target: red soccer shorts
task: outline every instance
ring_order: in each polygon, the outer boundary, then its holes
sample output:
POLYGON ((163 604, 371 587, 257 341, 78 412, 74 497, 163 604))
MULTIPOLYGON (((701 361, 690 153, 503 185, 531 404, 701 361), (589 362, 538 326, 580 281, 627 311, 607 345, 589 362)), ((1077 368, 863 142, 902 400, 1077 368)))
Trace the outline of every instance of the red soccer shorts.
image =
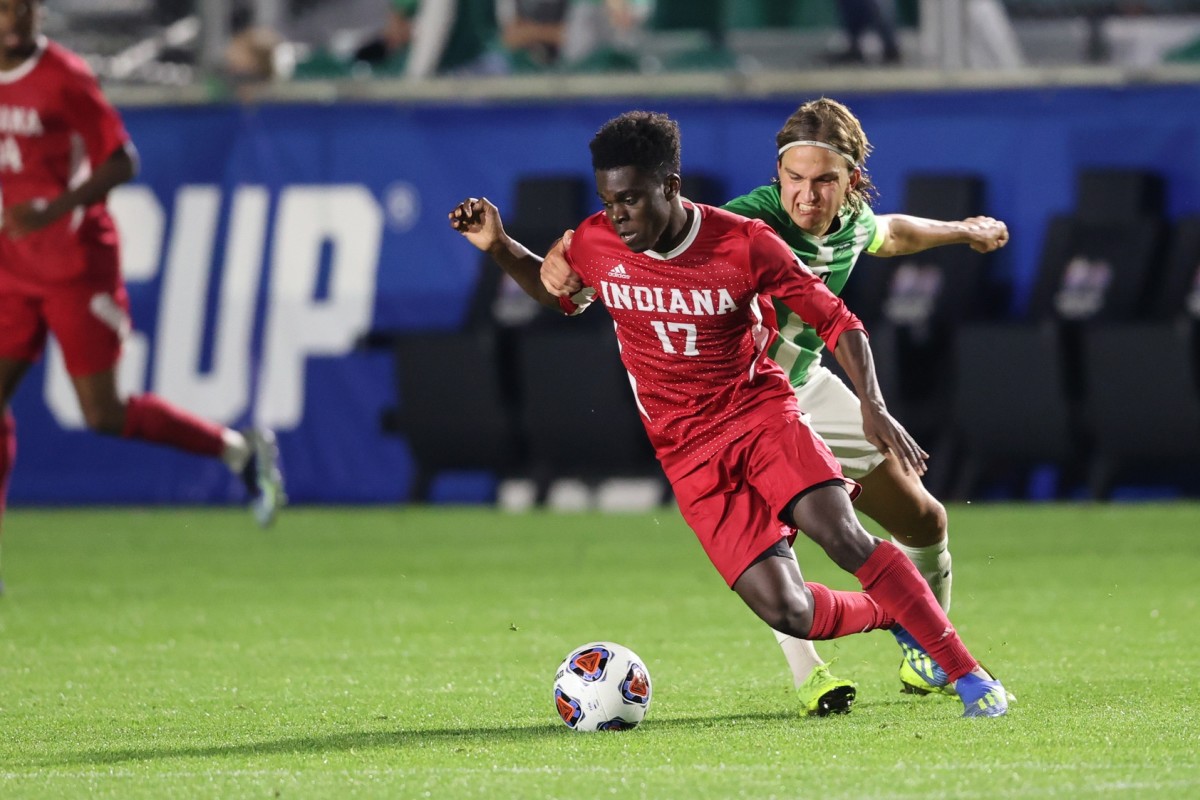
POLYGON ((732 443, 705 463, 673 482, 673 490, 683 517, 695 533, 708 556, 730 587, 756 558, 782 538, 794 538, 795 530, 781 521, 779 515, 791 500, 806 489, 831 480, 844 479, 839 464, 823 440, 792 411, 769 419, 732 443))
POLYGON ((53 332, 62 350, 68 373, 76 378, 112 369, 118 363, 122 341, 130 328, 128 295, 117 269, 105 269, 74 281, 43 285, 34 289, 0 287, 0 356, 26 362, 35 362, 43 352, 48 332, 53 332))

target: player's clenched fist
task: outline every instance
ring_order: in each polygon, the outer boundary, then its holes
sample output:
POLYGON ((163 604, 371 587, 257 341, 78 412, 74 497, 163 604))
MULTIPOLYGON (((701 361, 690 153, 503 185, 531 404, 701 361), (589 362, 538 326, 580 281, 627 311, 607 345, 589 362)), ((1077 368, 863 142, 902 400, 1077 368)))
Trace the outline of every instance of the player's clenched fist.
POLYGON ((977 252, 986 253, 994 251, 1007 244, 1009 237, 1006 223, 987 216, 969 217, 963 221, 971 237, 970 247, 977 252))
POLYGON ((487 198, 468 198, 456 206, 448 215, 451 226, 481 251, 488 252, 502 242, 506 236, 498 210, 487 198))
POLYGON ((565 297, 573 295, 582 289, 582 282, 579 276, 571 269, 564 254, 569 249, 574 230, 567 230, 559 241, 555 243, 542 262, 540 273, 541 282, 547 291, 558 297, 565 297))

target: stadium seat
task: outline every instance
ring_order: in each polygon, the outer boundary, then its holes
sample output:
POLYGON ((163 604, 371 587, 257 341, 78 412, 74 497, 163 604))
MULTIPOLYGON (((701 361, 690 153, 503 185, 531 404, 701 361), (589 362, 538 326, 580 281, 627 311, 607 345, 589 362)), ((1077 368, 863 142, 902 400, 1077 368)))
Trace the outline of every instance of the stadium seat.
MULTIPOLYGON (((545 254, 565 230, 574 228, 588 215, 592 188, 591 178, 573 174, 530 174, 519 177, 514 188, 512 208, 501 208, 507 232, 539 255, 545 254)), ((538 303, 527 296, 515 283, 500 272, 485 254, 481 269, 490 272, 494 285, 492 289, 493 304, 491 310, 497 324, 504 328, 518 327, 553 312, 546 311, 538 303)), ((508 350, 508 343, 502 339, 501 346, 508 350)))
POLYGON ((388 421, 392 432, 405 436, 414 461, 416 475, 411 496, 418 501, 427 500, 430 486, 437 473, 444 470, 491 470, 503 475, 520 469, 523 454, 507 379, 510 373, 501 357, 494 328, 483 326, 455 332, 413 333, 396 336, 394 344, 394 359, 399 405, 388 421))
MULTIPOLYGON (((948 425, 954 380, 952 344, 957 327, 963 320, 982 318, 997 293, 988 283, 988 267, 993 257, 976 252, 965 246, 935 248, 915 255, 884 259, 864 256, 847 286, 846 301, 868 326, 880 381, 891 411, 934 456, 925 482, 937 493, 952 478, 955 444, 952 430, 948 425)), ((903 212, 932 219, 960 219, 985 212, 984 181, 976 175, 915 173, 906 180, 903 212)))
POLYGON ((546 247, 566 229, 575 227, 589 212, 589 206, 593 193, 591 177, 578 174, 529 174, 517 178, 514 194, 514 208, 508 215, 507 224, 541 236, 542 240, 525 242, 528 246, 540 250, 546 247))
POLYGON ((1145 321, 1096 323, 1085 330, 1082 337, 1086 385, 1087 427, 1095 447, 1089 475, 1089 490, 1094 499, 1109 499, 1119 478, 1140 485, 1157 480, 1174 484, 1179 472, 1195 471, 1200 458, 1200 371, 1197 346, 1197 327, 1200 322, 1200 215, 1181 221, 1176 228, 1159 297, 1153 307, 1153 318, 1145 321), (1165 468, 1173 471, 1171 475, 1156 474, 1165 468))
POLYGON ((1139 170, 1085 170, 1078 175, 1076 211, 1050 220, 1030 303, 1022 320, 1005 324, 962 325, 956 339, 956 382, 953 419, 964 448, 964 468, 955 483, 958 499, 970 497, 989 470, 1003 469, 1020 474, 1034 466, 1049 465, 1060 473, 1056 494, 1070 493, 1073 481, 1085 479, 1091 450, 1090 435, 1084 422, 1088 414, 1085 392, 1088 368, 1080 342, 1089 327, 1103 322, 1136 320, 1148 311, 1147 285, 1163 239, 1163 185, 1159 176, 1139 170))
MULTIPOLYGON (((397 408, 384 413, 383 428, 406 437, 416 464, 415 498, 425 499, 435 473, 445 470, 491 470, 503 477, 524 475, 527 471, 515 374, 514 335, 524 326, 548 317, 559 317, 532 300, 485 255, 481 254, 478 278, 460 330, 407 332, 386 335, 393 350, 399 402, 397 408)), ((585 215, 589 181, 578 175, 543 174, 522 176, 516 183, 511 209, 501 208, 507 231, 535 251, 543 254, 565 229, 576 226, 585 215)))
POLYGON ((650 477, 663 480, 639 417, 629 379, 620 358, 607 311, 594 307, 577 318, 557 318, 521 330, 516 337, 516 369, 524 439, 528 444, 529 468, 539 487, 539 497, 543 500, 552 480, 574 477, 593 486, 610 477, 650 477), (595 316, 605 325, 583 324, 582 319, 595 316))
MULTIPOLYGON (((989 257, 964 246, 933 248, 916 255, 885 259, 863 256, 863 268, 852 277, 854 309, 866 322, 883 321, 902 326, 944 326, 979 317, 995 303, 986 280, 989 257)), ((954 220, 982 214, 986 209, 984 181, 975 175, 916 173, 907 178, 903 212, 914 216, 945 220, 954 220)))
POLYGON ((955 344, 955 382, 952 413, 956 440, 962 451, 954 480, 949 485, 951 497, 962 500, 972 498, 984 478, 1000 475, 1011 484, 1008 488, 1019 496, 1023 491, 1024 468, 1037 463, 1071 464, 1077 456, 1079 436, 1076 409, 1069 399, 1058 332, 1052 320, 1038 324, 986 323, 970 324, 959 331, 955 344))

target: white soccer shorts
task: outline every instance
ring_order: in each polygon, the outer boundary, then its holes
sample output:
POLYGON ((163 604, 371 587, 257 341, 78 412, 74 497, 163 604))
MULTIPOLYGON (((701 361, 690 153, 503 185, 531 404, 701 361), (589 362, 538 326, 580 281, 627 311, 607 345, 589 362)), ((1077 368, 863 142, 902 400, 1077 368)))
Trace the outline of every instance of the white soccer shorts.
POLYGON ((856 480, 869 473, 885 459, 884 455, 864 437, 860 400, 846 384, 827 368, 817 363, 810 368, 808 381, 800 387, 794 387, 795 396, 807 422, 825 441, 841 465, 845 476, 856 480))

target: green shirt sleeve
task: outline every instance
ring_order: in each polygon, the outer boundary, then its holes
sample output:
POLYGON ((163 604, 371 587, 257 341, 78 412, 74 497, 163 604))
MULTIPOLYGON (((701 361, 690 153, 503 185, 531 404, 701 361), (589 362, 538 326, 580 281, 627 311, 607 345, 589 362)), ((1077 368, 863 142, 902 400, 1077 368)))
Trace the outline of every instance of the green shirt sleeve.
MULTIPOLYGON (((869 213, 869 209, 867 209, 870 219, 870 224, 874 227, 874 232, 870 241, 866 249, 867 253, 875 254, 882 245, 884 240, 884 232, 882 227, 878 225, 877 219, 873 213, 869 213)), ((864 214, 863 217, 869 216, 864 214)))

